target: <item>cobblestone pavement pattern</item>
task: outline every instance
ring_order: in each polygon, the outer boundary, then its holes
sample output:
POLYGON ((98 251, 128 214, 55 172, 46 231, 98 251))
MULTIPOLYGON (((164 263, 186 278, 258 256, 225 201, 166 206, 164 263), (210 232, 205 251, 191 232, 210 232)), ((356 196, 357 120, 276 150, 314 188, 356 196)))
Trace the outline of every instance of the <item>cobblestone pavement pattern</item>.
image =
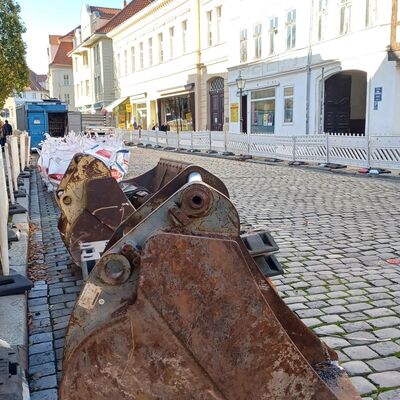
MULTIPOLYGON (((244 231, 259 228, 270 231, 280 247, 278 257, 285 269, 285 276, 274 280, 281 295, 293 311, 326 342, 338 352, 341 362, 362 396, 367 399, 390 400, 400 399, 400 265, 390 265, 386 260, 400 257, 400 183, 381 179, 346 176, 284 166, 259 164, 134 148, 132 152, 130 171, 131 176, 138 175, 153 167, 160 157, 164 157, 193 162, 207 169, 221 178, 228 187, 231 197, 240 214, 244 231)), ((57 228, 57 209, 53 199, 38 182, 36 186, 39 200, 43 241, 45 248, 44 262, 48 265, 49 277, 47 282, 38 282, 30 295, 29 308, 33 318, 30 328, 30 364, 32 400, 56 400, 56 378, 60 378, 63 338, 70 313, 82 283, 79 269, 74 267, 60 239, 57 228)))

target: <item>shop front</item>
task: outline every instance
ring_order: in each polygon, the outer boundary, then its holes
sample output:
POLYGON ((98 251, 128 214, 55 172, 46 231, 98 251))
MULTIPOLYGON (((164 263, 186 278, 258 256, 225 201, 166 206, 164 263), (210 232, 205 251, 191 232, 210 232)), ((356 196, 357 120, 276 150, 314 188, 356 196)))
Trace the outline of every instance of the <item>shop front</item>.
POLYGON ((268 88, 251 92, 251 133, 269 133, 273 134, 275 130, 275 87, 271 88, 268 88))
POLYGON ((172 131, 176 132, 185 131, 193 131, 195 126, 195 103, 194 92, 189 92, 191 93, 178 94, 158 99, 158 119, 159 129, 165 131, 172 131))

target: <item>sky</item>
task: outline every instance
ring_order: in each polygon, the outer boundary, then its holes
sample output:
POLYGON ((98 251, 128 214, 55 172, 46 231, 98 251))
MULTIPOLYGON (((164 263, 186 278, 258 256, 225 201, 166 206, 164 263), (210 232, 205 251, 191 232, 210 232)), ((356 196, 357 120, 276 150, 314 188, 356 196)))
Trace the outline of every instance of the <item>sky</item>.
POLYGON ((82 6, 86 4, 109 7, 122 8, 123 0, 25 0, 17 0, 21 7, 21 18, 25 25, 27 32, 22 36, 27 46, 27 61, 29 68, 38 74, 47 74, 48 68, 47 47, 49 34, 64 35, 80 24, 80 14, 82 6))

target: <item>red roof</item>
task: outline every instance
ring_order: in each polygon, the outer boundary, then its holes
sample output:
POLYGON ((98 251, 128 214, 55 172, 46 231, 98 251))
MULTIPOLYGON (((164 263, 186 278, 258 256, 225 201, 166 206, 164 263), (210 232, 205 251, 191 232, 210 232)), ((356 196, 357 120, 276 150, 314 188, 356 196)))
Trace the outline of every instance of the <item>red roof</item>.
POLYGON ((58 35, 49 35, 49 43, 52 45, 56 45, 58 44, 58 40, 60 36, 58 35))
POLYGON ((72 40, 75 34, 76 29, 79 29, 80 27, 80 25, 76 27, 66 34, 62 36, 59 37, 59 40, 68 39, 68 40, 72 40))
POLYGON ((60 42, 59 46, 53 60, 50 65, 59 65, 72 66, 72 59, 66 55, 73 49, 73 43, 71 42, 61 41, 63 42, 60 42))
POLYGON ((115 8, 111 8, 94 6, 90 6, 90 10, 92 13, 96 11, 100 14, 100 18, 106 19, 110 19, 120 11, 122 9, 115 8))
POLYGON ((121 10, 108 22, 102 27, 97 30, 96 33, 108 33, 134 15, 143 9, 151 3, 152 3, 152 0, 132 0, 128 5, 121 10))
POLYGON ((29 70, 29 86, 28 86, 23 90, 40 91, 44 92, 48 91, 39 83, 45 81, 44 77, 48 78, 47 77, 47 75, 38 75, 34 72, 31 70, 29 70))

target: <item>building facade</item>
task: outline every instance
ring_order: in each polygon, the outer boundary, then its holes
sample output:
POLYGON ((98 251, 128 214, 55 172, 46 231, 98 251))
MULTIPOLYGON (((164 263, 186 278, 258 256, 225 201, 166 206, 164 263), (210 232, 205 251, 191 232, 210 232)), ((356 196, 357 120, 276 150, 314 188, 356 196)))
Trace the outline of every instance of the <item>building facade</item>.
POLYGON ((114 100, 114 71, 112 45, 111 41, 101 29, 121 10, 119 9, 83 5, 81 13, 81 25, 74 31, 73 48, 68 54, 72 59, 75 105, 76 109, 84 113, 100 114, 106 105, 114 100))
POLYGON ((383 134, 400 134, 400 114, 397 109, 400 102, 400 72, 397 62, 390 59, 388 52, 391 36, 392 0, 305 0, 301 2, 290 0, 271 1, 253 0, 235 0, 231 7, 239 12, 230 16, 230 26, 228 82, 230 111, 230 131, 288 135, 336 132, 376 135, 383 134), (239 72, 246 80, 241 102, 236 83, 239 72))
POLYGON ((67 54, 73 50, 73 44, 74 30, 66 35, 62 36, 54 35, 49 35, 48 55, 49 59, 48 84, 49 88, 49 94, 51 98, 56 98, 66 103, 69 111, 75 111, 74 85, 73 76, 72 60, 67 54))
MULTIPOLYGON (((118 126, 122 128, 137 127, 177 131, 204 130, 222 130, 226 122, 228 99, 226 90, 227 66, 228 59, 226 45, 227 41, 226 32, 223 28, 224 12, 224 0, 174 0, 160 0, 150 2, 108 33, 113 42, 114 55, 117 103, 113 104, 113 109, 118 118, 118 126)), ((127 7, 140 2, 133 0, 127 7)))

